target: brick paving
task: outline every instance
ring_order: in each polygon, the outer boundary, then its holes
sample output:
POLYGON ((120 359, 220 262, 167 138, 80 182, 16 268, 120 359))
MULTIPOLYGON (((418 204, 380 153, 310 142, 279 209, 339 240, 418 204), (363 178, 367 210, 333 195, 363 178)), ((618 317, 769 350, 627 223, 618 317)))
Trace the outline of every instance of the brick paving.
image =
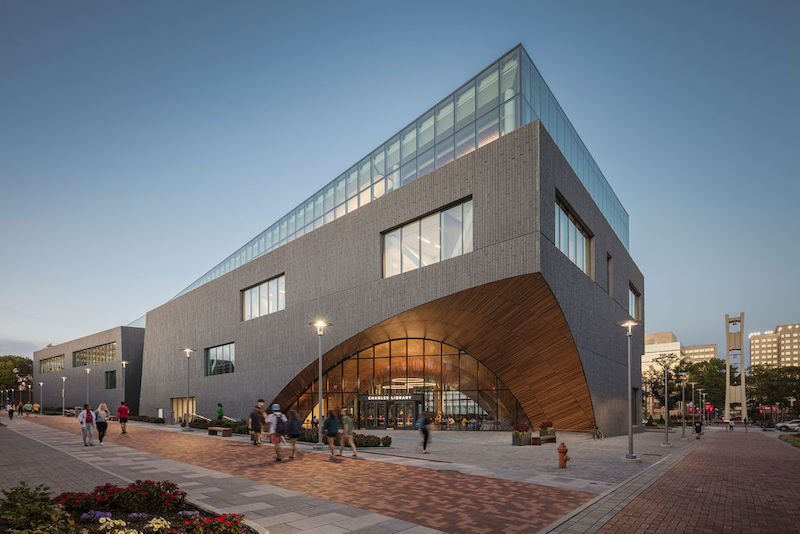
MULTIPOLYGON (((536 531, 595 497, 592 493, 537 485, 517 481, 496 479, 456 472, 449 472, 343 457, 331 462, 325 455, 307 453, 300 459, 275 463, 271 447, 255 448, 243 442, 220 439, 210 439, 198 434, 171 433, 139 427, 131 428, 128 435, 120 436, 117 425, 111 425, 107 439, 109 443, 122 445, 162 457, 251 480, 264 482, 279 487, 447 532, 476 533, 536 531)), ((81 431, 75 419, 44 417, 30 421, 79 435, 81 431)))
POLYGON ((706 434, 703 443, 610 519, 599 531, 611 533, 627 532, 760 533, 781 533, 800 532, 800 450, 755 431, 747 433, 718 431, 706 434))

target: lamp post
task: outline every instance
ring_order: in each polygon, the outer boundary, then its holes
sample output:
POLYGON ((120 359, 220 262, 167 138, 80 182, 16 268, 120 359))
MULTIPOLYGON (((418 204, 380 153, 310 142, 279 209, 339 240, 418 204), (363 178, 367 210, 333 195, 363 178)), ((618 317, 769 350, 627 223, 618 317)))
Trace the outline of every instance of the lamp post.
POLYGON ((668 386, 668 376, 669 362, 676 358, 676 354, 665 354, 655 359, 664 365, 664 385, 665 389, 664 396, 665 432, 665 437, 664 442, 660 445, 663 447, 670 447, 671 445, 668 434, 669 430, 669 409, 668 386))
POLYGON ((40 388, 39 391, 40 395, 39 410, 39 414, 41 417, 42 413, 42 409, 43 403, 42 405, 43 394, 42 396, 43 390, 43 385, 44 383, 40 381, 39 384, 40 388))
POLYGON ((686 440, 685 429, 686 425, 686 421, 685 414, 686 416, 685 403, 685 391, 686 381, 688 380, 689 374, 688 372, 680 372, 679 376, 681 380, 682 388, 682 400, 681 404, 682 416, 682 430, 681 439, 686 440))
POLYGON ((704 426, 706 425, 708 420, 706 412, 706 401, 705 401, 707 394, 708 393, 704 391, 702 394, 703 418, 703 422, 704 426))
POLYGON ((699 383, 692 381, 694 382, 688 382, 688 384, 692 386, 692 395, 691 404, 693 409, 692 412, 692 427, 694 427, 696 409, 695 400, 695 386, 699 383))
POLYGON ((61 378, 62 382, 61 394, 62 400, 62 417, 66 416, 65 415, 65 382, 67 378, 66 376, 62 376, 61 378))
POLYGON ((318 420, 317 424, 318 440, 318 446, 322 448, 322 433, 320 427, 322 424, 323 415, 322 398, 322 338, 325 328, 331 326, 331 324, 321 319, 309 324, 317 328, 318 340, 318 420))
POLYGON ((189 391, 190 369, 190 359, 191 353, 195 352, 195 350, 187 347, 182 350, 185 354, 187 365, 187 378, 186 401, 185 424, 183 431, 188 432, 192 431, 189 425, 189 403, 190 395, 189 391))
POLYGON ((122 381, 122 402, 125 402, 125 371, 127 366, 129 362, 125 361, 121 361, 122 369, 121 377, 122 381))
POLYGON ((638 321, 630 319, 617 324, 621 327, 627 329, 627 367, 628 371, 627 375, 627 401, 628 423, 628 452, 625 459, 629 461, 640 461, 633 451, 633 414, 632 391, 632 384, 631 347, 632 328, 640 324, 638 321))
POLYGON ((86 404, 90 404, 90 390, 89 377, 91 370, 91 368, 87 368, 85 369, 86 373, 86 404))

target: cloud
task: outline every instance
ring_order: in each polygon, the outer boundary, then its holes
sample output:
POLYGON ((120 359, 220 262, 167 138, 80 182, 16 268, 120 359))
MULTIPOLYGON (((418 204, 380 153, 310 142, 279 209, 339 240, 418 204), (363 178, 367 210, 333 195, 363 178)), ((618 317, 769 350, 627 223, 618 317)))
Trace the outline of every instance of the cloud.
POLYGON ((29 358, 33 358, 33 351, 43 348, 42 344, 26 340, 4 339, 0 339, 0 355, 15 355, 24 356, 29 358))

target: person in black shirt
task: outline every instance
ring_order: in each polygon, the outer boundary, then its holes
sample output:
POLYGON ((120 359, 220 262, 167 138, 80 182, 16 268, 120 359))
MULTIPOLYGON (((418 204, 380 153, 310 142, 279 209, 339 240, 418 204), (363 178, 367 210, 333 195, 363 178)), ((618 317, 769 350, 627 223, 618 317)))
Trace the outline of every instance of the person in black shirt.
POLYGON ((261 432, 266 423, 263 409, 264 403, 264 399, 259 399, 250 414, 248 427, 252 434, 253 445, 258 447, 261 443, 261 432))

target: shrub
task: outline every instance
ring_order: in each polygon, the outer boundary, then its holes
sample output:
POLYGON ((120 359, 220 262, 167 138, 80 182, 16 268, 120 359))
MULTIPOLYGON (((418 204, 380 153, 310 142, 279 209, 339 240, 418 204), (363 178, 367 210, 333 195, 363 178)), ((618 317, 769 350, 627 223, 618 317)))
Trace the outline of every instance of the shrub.
POLYGON ((515 433, 526 433, 530 430, 530 426, 528 424, 524 423, 516 423, 518 424, 514 424, 513 429, 515 433))
POLYGON ((391 436, 388 436, 388 435, 381 438, 381 445, 384 447, 389 447, 391 446, 392 440, 391 436))
POLYGON ((164 424, 165 422, 164 418, 159 417, 155 417, 136 415, 130 415, 128 420, 159 424, 164 424))
POLYGON ((32 487, 21 481, 19 485, 8 490, 2 490, 3 496, 0 500, 0 532, 27 531, 51 533, 74 531, 74 523, 62 507, 51 499, 49 488, 43 485, 32 487))
POLYGON ((800 434, 796 434, 788 435, 785 434, 778 436, 781 441, 782 440, 794 446, 795 447, 800 448, 800 434))
POLYGON ((185 503, 186 493, 179 490, 176 484, 167 481, 159 482, 138 480, 124 488, 109 484, 96 487, 92 493, 66 492, 55 497, 53 501, 62 506, 70 513, 81 514, 96 510, 109 510, 113 509, 131 512, 146 510, 157 513, 181 510, 185 503))
POLYGON ((553 425, 552 421, 544 421, 546 422, 542 422, 539 426, 540 429, 548 429, 553 427, 553 425))

